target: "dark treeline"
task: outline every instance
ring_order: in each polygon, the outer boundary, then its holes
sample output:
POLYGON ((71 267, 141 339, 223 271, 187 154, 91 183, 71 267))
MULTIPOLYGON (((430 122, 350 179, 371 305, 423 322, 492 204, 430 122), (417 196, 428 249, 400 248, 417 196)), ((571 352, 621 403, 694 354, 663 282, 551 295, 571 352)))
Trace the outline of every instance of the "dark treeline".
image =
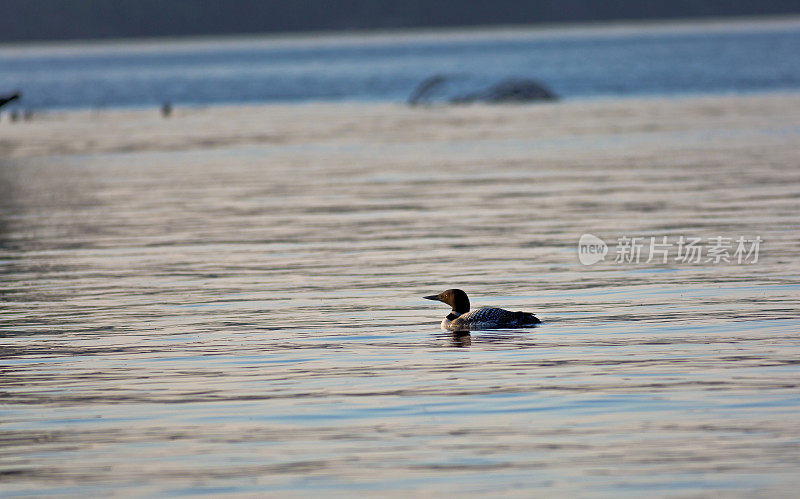
POLYGON ((305 31, 514 24, 606 20, 682 18, 800 13, 800 0, 676 0, 665 2, 646 2, 639 0, 562 0, 557 2, 508 0, 153 0, 0 0, 0 41, 114 38, 305 31))

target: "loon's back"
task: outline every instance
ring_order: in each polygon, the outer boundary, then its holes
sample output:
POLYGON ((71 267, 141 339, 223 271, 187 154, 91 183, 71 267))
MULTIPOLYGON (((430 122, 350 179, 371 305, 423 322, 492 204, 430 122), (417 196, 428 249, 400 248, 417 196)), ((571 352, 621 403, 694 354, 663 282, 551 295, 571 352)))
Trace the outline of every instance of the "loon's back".
POLYGON ((464 313, 452 319, 448 316, 442 323, 442 329, 457 331, 460 330, 472 330, 489 329, 508 328, 528 326, 541 323, 540 320, 530 313, 518 311, 514 312, 498 308, 490 307, 486 307, 464 313))

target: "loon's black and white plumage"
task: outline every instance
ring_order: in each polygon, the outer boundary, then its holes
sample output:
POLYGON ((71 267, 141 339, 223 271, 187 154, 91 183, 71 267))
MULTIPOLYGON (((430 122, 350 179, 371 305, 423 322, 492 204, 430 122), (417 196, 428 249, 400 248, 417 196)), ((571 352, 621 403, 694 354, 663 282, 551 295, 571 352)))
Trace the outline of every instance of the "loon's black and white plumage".
POLYGON ((460 331, 488 329, 499 329, 531 326, 542 322, 529 312, 513 312, 498 308, 488 307, 470 311, 470 302, 465 292, 459 289, 449 289, 437 295, 424 296, 425 299, 440 301, 451 306, 452 310, 441 323, 442 330, 460 331))

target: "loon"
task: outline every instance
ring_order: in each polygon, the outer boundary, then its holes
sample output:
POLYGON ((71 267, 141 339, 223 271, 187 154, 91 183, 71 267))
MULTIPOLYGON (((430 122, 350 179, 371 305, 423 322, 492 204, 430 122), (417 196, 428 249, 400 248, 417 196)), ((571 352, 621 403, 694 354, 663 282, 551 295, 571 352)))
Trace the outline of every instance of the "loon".
POLYGON ((458 331, 509 328, 531 326, 542 322, 529 312, 513 312, 498 308, 488 307, 470 311, 470 303, 466 293, 459 289, 449 289, 437 295, 424 296, 423 298, 442 302, 451 306, 452 310, 441 323, 441 328, 445 330, 458 331))

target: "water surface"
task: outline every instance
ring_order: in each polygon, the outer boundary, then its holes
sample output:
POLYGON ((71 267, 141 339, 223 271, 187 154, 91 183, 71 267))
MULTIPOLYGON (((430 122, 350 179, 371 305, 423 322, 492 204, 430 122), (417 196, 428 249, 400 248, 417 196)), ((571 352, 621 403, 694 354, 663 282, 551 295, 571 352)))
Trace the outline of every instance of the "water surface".
MULTIPOLYGON (((99 131, 81 155, 23 156, 0 160, 0 320, 2 384, 0 466, 2 494, 62 495, 275 493, 328 494, 604 495, 789 495, 799 485, 800 437, 798 370, 798 185, 796 97, 749 100, 705 100, 652 104, 644 102, 412 111, 383 107, 340 107, 338 120, 312 108, 294 112, 298 123, 266 109, 260 119, 276 129, 298 127, 293 141, 159 150, 170 134, 150 132, 150 116, 113 124, 113 114, 97 127, 126 126, 137 146, 106 152, 99 131), (758 264, 579 264, 575 244, 586 231, 612 242, 621 235, 760 236, 764 240, 758 264), (420 298, 454 285, 469 291, 473 303, 534 311, 545 323, 536 329, 452 335, 437 330, 446 308, 420 298)), ((167 123, 181 129, 201 119, 229 129, 234 112, 213 111, 167 123)))

